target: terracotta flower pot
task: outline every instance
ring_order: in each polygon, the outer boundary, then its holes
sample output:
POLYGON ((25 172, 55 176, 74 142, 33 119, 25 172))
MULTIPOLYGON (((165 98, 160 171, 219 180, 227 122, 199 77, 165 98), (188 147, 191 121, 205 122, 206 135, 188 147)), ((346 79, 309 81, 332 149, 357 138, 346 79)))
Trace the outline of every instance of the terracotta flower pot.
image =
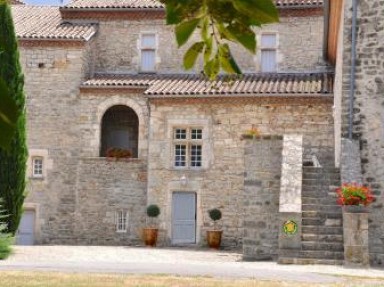
POLYGON ((145 228, 143 229, 143 233, 144 241, 146 246, 150 246, 152 247, 156 246, 158 233, 158 229, 156 228, 145 228))
POLYGON ((219 249, 221 244, 222 231, 220 230, 210 230, 208 231, 207 232, 207 241, 208 245, 210 248, 219 249))

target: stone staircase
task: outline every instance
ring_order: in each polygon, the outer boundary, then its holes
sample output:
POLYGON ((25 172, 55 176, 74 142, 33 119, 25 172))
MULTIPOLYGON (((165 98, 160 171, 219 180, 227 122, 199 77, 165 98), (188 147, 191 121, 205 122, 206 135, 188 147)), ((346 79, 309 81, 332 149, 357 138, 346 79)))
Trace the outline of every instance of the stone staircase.
POLYGON ((282 264, 318 264, 339 265, 343 264, 344 255, 342 217, 342 209, 336 202, 336 195, 335 190, 340 184, 340 173, 338 169, 330 167, 324 167, 320 168, 303 166, 302 205, 302 242, 301 250, 293 252, 290 250, 280 250, 278 262, 282 264))

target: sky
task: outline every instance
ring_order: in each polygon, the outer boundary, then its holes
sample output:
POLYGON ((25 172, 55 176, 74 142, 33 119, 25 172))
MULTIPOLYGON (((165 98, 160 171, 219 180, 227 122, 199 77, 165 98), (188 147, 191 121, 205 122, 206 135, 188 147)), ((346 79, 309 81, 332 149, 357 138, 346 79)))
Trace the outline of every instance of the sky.
MULTIPOLYGON (((36 5, 53 5, 55 6, 62 5, 60 0, 24 0, 23 2, 27 3, 25 4, 36 5)), ((64 4, 65 4, 69 1, 67 0, 63 0, 64 4)))

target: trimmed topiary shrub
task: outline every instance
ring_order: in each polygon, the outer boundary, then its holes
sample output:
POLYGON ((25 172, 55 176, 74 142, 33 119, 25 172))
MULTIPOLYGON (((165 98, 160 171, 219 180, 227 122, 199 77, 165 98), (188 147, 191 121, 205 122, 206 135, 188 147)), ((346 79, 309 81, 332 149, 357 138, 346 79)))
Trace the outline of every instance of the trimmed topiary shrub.
POLYGON ((220 210, 216 208, 212 209, 208 211, 210 219, 211 218, 215 223, 218 220, 220 220, 222 216, 222 214, 220 210))
POLYGON ((160 209, 157 205, 153 204, 148 206, 146 212, 148 217, 155 218, 159 216, 160 214, 160 209))

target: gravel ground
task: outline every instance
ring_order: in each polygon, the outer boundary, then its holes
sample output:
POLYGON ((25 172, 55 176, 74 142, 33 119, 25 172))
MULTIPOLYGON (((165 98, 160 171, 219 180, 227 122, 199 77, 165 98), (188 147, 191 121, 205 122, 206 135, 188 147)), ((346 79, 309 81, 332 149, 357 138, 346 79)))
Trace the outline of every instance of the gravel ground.
POLYGON ((0 270, 42 270, 47 271, 115 273, 144 274, 173 274, 185 276, 208 276, 234 278, 258 278, 264 280, 283 280, 303 282, 329 283, 344 281, 343 276, 355 276, 371 278, 384 279, 384 271, 376 269, 352 269, 339 266, 307 265, 279 265, 274 262, 241 262, 242 254, 234 252, 205 250, 201 249, 152 248, 122 247, 80 246, 15 246, 13 254, 6 261, 0 261, 0 270))

